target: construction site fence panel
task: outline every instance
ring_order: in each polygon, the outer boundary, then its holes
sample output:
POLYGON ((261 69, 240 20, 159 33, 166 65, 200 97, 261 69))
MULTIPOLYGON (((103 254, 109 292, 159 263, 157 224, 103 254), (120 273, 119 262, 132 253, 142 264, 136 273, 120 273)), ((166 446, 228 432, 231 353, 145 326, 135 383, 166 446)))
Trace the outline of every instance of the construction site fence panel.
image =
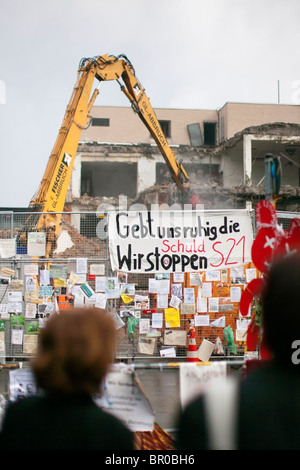
MULTIPOLYGON (((255 268, 251 262, 237 269, 222 269, 217 281, 210 280, 211 293, 205 300, 205 306, 185 303, 184 310, 179 310, 179 324, 173 327, 169 317, 170 312, 158 305, 156 294, 149 293, 149 281, 155 274, 111 272, 109 245, 105 224, 100 224, 97 212, 61 212, 61 230, 51 256, 46 258, 36 232, 27 233, 26 243, 20 241, 29 217, 38 215, 30 212, 0 211, 0 363, 28 360, 36 353, 38 335, 46 320, 55 310, 85 305, 106 308, 115 321, 118 339, 116 354, 116 360, 139 363, 168 362, 186 360, 189 354, 190 336, 190 325, 194 324, 195 342, 199 355, 201 351, 211 359, 228 358, 243 359, 245 352, 245 335, 250 319, 241 319, 239 312, 239 298, 247 282, 248 277, 255 268), (234 344, 230 344, 224 328, 228 328, 234 337, 234 344), (111 286, 119 288, 113 296, 111 286)), ((205 281, 206 272, 184 273, 180 283, 174 281, 173 273, 160 275, 169 280, 169 298, 176 290, 176 295, 182 296, 185 288, 191 289, 197 304, 199 282, 205 281)), ((289 229, 290 222, 298 213, 278 212, 278 221, 285 231, 289 229)), ((254 232, 255 228, 254 211, 252 211, 254 232)))

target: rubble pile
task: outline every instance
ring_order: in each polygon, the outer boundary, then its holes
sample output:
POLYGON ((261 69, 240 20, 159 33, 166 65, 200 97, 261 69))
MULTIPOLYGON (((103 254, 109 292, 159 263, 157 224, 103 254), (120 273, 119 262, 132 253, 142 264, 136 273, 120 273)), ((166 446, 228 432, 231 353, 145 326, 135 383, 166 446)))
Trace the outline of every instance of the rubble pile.
MULTIPOLYGON (((86 194, 85 194, 78 198, 74 198, 72 202, 72 204, 77 206, 81 208, 79 209, 83 211, 85 210, 90 211, 100 211, 103 206, 109 206, 118 207, 119 203, 119 196, 115 197, 104 197, 106 196, 100 197, 90 196, 86 194)), ((132 201, 128 198, 127 199, 128 201, 132 201)))
MULTIPOLYGON (((178 203, 183 204, 190 204, 194 206, 197 204, 203 204, 205 209, 237 209, 244 208, 246 200, 255 203, 265 198, 265 187, 263 184, 255 186, 251 186, 242 184, 235 187, 227 188, 219 185, 216 181, 202 183, 201 185, 192 182, 189 193, 182 195, 177 189, 175 184, 164 185, 155 185, 139 195, 140 196, 133 202, 143 204, 148 208, 153 204, 168 204, 171 208, 172 204, 178 203)), ((280 198, 277 205, 284 204, 284 210, 296 212, 300 212, 300 187, 294 187, 290 185, 282 185, 280 191, 280 198)))
POLYGON ((58 252, 58 251, 55 252, 55 256, 61 258, 69 258, 86 257, 91 259, 94 258, 101 259, 106 258, 106 242, 97 238, 96 234, 95 232, 95 237, 91 238, 81 234, 79 232, 73 225, 64 218, 63 217, 62 224, 62 232, 66 231, 71 241, 71 245, 62 251, 58 252))

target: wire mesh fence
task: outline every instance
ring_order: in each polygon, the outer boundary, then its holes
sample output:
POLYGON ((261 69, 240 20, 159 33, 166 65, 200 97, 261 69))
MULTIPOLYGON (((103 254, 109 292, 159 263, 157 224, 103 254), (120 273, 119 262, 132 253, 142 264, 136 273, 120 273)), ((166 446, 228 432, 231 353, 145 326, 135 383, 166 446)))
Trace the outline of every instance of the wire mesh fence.
MULTIPOLYGON (((238 268, 221 269, 216 276, 206 270, 190 273, 135 273, 113 272, 111 268, 108 238, 105 234, 105 224, 100 224, 96 212, 66 212, 61 214, 59 235, 52 250, 51 257, 45 256, 48 242, 47 235, 39 231, 26 231, 26 244, 21 236, 30 218, 34 215, 34 219, 41 214, 26 212, 0 212, 0 363, 16 359, 27 360, 35 354, 38 334, 48 317, 57 309, 85 305, 89 306, 106 307, 115 320, 118 338, 116 358, 127 362, 160 360, 167 361, 186 360, 189 350, 191 325, 194 331, 197 350, 204 349, 204 357, 209 349, 212 358, 244 356, 246 334, 249 318, 241 318, 239 312, 239 299, 249 279, 258 274, 251 262, 238 268), (166 297, 162 303, 161 298, 151 289, 153 278, 160 283, 166 297), (180 299, 180 307, 168 308, 173 294, 180 299), (228 332, 233 335, 234 345, 228 339, 228 332)), ((299 214, 279 212, 277 221, 287 230, 292 219, 299 214)))
POLYGON ((98 217, 95 212, 65 213, 59 214, 60 230, 49 257, 47 251, 48 244, 51 239, 47 232, 34 230, 35 225, 42 215, 38 213, 22 212, 1 212, 0 217, 0 363, 16 358, 27 359, 35 355, 38 334, 48 317, 58 308, 69 308, 70 306, 93 305, 90 293, 95 294, 95 279, 99 277, 107 277, 110 273, 107 242, 101 240, 97 234, 98 217))
POLYGON ((229 347, 224 337, 224 328, 229 326, 234 333, 237 344, 236 354, 244 354, 244 334, 249 321, 239 319, 239 298, 243 290, 247 269, 254 269, 247 265, 238 270, 223 270, 220 280, 214 281, 206 277, 206 271, 195 274, 185 273, 179 281, 173 274, 155 275, 159 279, 164 276, 168 291, 166 304, 169 305, 173 292, 181 301, 179 309, 161 308, 158 303, 157 294, 149 293, 149 282, 154 276, 142 274, 128 276, 128 285, 134 284, 134 293, 131 300, 125 306, 121 299, 116 302, 115 311, 124 322, 125 328, 120 329, 119 336, 119 355, 135 361, 139 359, 154 358, 167 358, 179 360, 187 357, 191 326, 194 330, 197 350, 203 342, 209 347, 213 349, 213 355, 219 356, 230 355, 229 347), (200 287, 206 289, 206 297, 198 297, 200 287), (232 288, 234 288, 234 297, 232 293, 232 288))

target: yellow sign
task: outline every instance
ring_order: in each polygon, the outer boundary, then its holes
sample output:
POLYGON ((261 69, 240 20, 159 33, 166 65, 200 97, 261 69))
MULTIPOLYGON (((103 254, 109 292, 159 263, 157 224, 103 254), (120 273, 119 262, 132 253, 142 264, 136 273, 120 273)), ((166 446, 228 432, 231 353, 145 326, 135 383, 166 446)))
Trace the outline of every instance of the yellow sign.
POLYGON ((129 303, 133 301, 133 297, 132 297, 125 295, 121 295, 121 297, 124 303, 128 304, 129 303))
POLYGON ((169 308, 165 309, 165 319, 166 327, 179 327, 180 325, 180 317, 179 310, 178 310, 174 308, 169 308))

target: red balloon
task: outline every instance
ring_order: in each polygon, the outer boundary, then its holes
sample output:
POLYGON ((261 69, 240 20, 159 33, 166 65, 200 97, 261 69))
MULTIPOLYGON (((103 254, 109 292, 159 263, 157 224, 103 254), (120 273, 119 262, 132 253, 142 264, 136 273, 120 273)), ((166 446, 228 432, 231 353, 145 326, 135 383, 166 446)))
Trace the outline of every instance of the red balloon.
POLYGON ((240 303, 240 312, 242 316, 247 316, 248 314, 250 305, 252 301, 255 296, 259 295, 262 290, 264 283, 264 282, 263 278, 255 278, 250 281, 243 292, 241 296, 240 303))
POLYGON ((265 341, 264 335, 263 334, 260 346, 260 355, 261 359, 266 360, 272 359, 273 355, 272 352, 267 345, 265 341))
POLYGON ((259 326, 254 323, 255 322, 255 318, 253 318, 249 324, 247 332, 247 349, 250 351, 255 351, 257 347, 258 341, 259 330, 259 326))
POLYGON ((268 228, 261 228, 258 233, 253 243, 251 248, 251 252, 252 260, 258 270, 264 273, 268 271, 276 244, 277 231, 275 227, 270 227, 268 228))
POLYGON ((275 226, 277 223, 277 213, 275 208, 271 202, 267 200, 261 200, 263 201, 259 201, 256 207, 256 220, 257 226, 264 224, 269 224, 275 226))
POLYGON ((300 218, 294 218, 290 224, 289 231, 283 235, 279 236, 274 250, 274 257, 287 256, 291 256, 295 254, 300 253, 300 218))

